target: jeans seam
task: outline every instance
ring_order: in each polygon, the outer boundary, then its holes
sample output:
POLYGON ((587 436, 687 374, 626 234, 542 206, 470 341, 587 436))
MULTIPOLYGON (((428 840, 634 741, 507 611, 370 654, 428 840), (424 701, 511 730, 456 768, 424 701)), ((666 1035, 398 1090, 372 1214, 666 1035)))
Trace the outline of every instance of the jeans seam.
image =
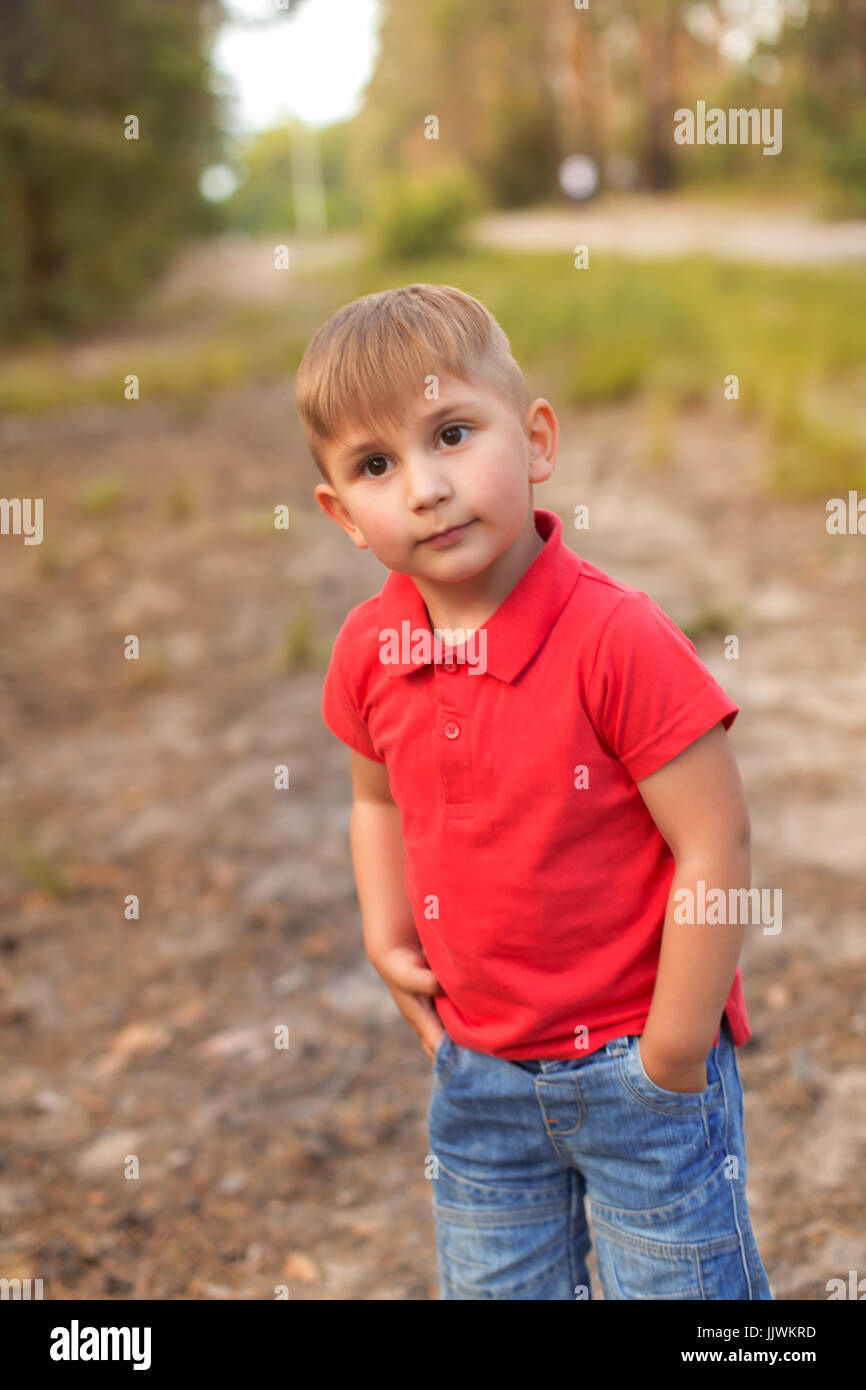
MULTIPOLYGON (((753 1280, 740 1217, 740 1205, 737 1192, 734 1188, 734 1183, 738 1183, 742 1180, 739 1175, 732 1183, 729 1179, 730 1196, 733 1214, 733 1218, 739 1241, 740 1257, 745 1276, 749 1300, 753 1300, 753 1280)), ((717 1058, 717 1070, 721 1085, 724 1108, 724 1118, 725 1148, 726 1155, 731 1153, 733 1133, 731 1109, 724 1071, 717 1058)), ((730 1049, 734 1047, 733 1039, 726 1039, 726 1058, 731 1056, 730 1049)), ((744 1162, 742 1181, 745 1185, 746 1167, 744 1162)), ((736 1063, 735 1052, 732 1057, 736 1063)), ((722 1039, 724 1032, 720 1038, 720 1048, 722 1039)), ((742 1143, 745 1147, 745 1135, 742 1143)))
POLYGON ((696 1255, 710 1257, 721 1254, 731 1253, 740 1248, 739 1236, 733 1233, 712 1238, 708 1240, 674 1241, 659 1240, 616 1225, 601 1217, 596 1217, 594 1212, 594 1224, 614 1245, 618 1243, 638 1251, 646 1256, 654 1256, 660 1252, 680 1258, 692 1258, 696 1255))
POLYGON ((567 1172, 567 1187, 566 1196, 567 1206, 566 1233, 567 1255, 569 1275, 569 1286, 573 1292, 577 1283, 577 1262, 575 1249, 577 1229, 576 1214, 573 1210, 574 1206, 574 1190, 578 1175, 570 1167, 567 1172))

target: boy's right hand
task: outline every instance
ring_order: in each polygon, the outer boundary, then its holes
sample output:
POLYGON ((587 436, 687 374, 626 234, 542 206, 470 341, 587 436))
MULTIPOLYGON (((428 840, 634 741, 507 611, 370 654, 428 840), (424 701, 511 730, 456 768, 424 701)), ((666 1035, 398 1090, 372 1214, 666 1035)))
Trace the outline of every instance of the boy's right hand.
POLYGON ((445 993, 426 961, 426 957, 420 945, 400 945, 389 948, 374 959, 370 956, 371 962, 386 984, 401 1014, 420 1038, 425 1052, 432 1061, 437 1046, 445 1030, 442 1026, 431 997, 445 993))

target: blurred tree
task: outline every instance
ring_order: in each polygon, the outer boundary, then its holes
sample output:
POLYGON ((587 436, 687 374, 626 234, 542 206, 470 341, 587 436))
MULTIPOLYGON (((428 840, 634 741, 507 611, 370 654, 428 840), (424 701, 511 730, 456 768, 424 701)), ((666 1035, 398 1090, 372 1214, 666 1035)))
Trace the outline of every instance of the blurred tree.
POLYGON ((694 7, 690 0, 611 0, 606 5, 577 11, 570 27, 569 46, 576 82, 577 137, 581 152, 590 154, 598 163, 603 185, 610 156, 626 153, 634 160, 637 185, 653 190, 668 190, 678 180, 673 137, 673 112, 679 103, 684 78, 698 74, 705 56, 686 30, 685 17, 694 7))
MULTIPOLYGON (((290 122, 261 133, 235 140, 228 163, 236 167, 242 180, 238 189, 222 206, 226 225, 246 231, 253 235, 273 232, 285 235, 298 232, 294 196, 291 145, 292 136, 300 131, 298 123, 290 122)), ((351 120, 343 120, 313 132, 320 147, 328 229, 348 226, 360 219, 361 209, 352 199, 348 186, 349 143, 351 120)))
POLYGON ((866 0, 812 0, 805 23, 786 27, 780 50, 784 62, 795 71, 790 86, 790 97, 795 116, 802 127, 804 141, 819 169, 839 189, 835 211, 866 214, 866 0))
POLYGON ((670 188, 675 180, 674 147, 672 136, 672 119, 677 103, 674 97, 676 39, 682 36, 682 20, 685 7, 681 0, 654 0, 654 3, 637 6, 639 13, 634 16, 640 25, 641 45, 641 81, 644 121, 638 159, 645 185, 651 189, 662 190, 670 188))
POLYGON ((222 137, 216 122, 218 99, 208 88, 207 40, 225 15, 218 0, 90 0, 86 4, 58 5, 50 0, 4 0, 0 12, 0 184, 0 331, 6 338, 83 326, 101 317, 141 287, 187 234, 212 228, 218 215, 200 196, 198 182, 202 169, 222 156, 222 137), (139 120, 138 140, 124 137, 130 115, 139 120))
POLYGON ((485 195, 501 206, 515 206, 549 195, 555 184, 555 172, 561 156, 556 93, 551 77, 551 56, 545 19, 553 0, 430 0, 422 6, 383 0, 379 60, 367 89, 365 106, 353 123, 349 166, 357 201, 363 202, 364 187, 382 168, 408 175, 463 165, 481 183, 485 195), (438 121, 437 139, 429 119, 438 121))

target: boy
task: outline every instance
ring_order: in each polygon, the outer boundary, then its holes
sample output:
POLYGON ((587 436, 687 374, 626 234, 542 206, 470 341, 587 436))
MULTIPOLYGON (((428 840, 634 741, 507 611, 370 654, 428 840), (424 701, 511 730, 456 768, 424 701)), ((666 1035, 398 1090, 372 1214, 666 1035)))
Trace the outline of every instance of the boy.
POLYGON ((391 570, 380 592, 351 610, 337 635, 323 693, 324 722, 352 750, 353 804, 350 839, 367 954, 434 1063, 429 1123, 441 1296, 446 1299, 589 1299, 585 1195, 590 1199, 604 1299, 771 1299, 747 1210, 743 1102, 735 1048, 751 1037, 738 964, 743 926, 681 919, 683 895, 750 886, 750 825, 744 793, 726 733, 738 711, 677 627, 649 597, 584 560, 562 542, 560 517, 533 505, 532 486, 551 477, 559 444, 556 416, 546 399, 532 400, 503 330, 479 301, 450 286, 415 284, 362 298, 344 307, 315 333, 297 373, 297 403, 313 456, 325 480, 314 492, 326 515, 391 570))

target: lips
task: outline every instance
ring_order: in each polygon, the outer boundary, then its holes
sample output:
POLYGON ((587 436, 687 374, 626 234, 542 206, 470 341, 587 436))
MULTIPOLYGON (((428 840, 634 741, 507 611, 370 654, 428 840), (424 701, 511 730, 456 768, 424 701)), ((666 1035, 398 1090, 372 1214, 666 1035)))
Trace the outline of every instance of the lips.
POLYGON ((471 522, 458 524, 441 531, 434 533, 427 537, 423 538, 426 541, 432 541, 446 537, 451 535, 466 528, 471 522))

